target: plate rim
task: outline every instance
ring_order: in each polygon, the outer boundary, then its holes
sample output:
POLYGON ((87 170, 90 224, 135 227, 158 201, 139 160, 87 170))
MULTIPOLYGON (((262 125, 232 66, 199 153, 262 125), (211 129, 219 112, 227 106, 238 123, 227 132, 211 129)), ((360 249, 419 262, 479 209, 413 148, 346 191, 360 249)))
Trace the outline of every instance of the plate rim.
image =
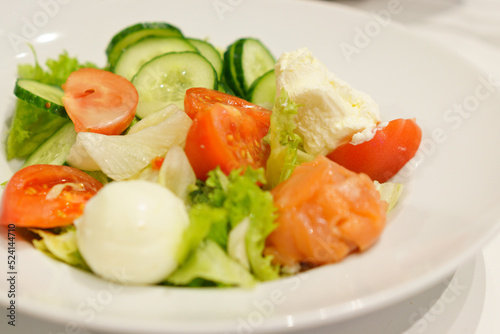
MULTIPOLYGON (((462 264, 476 254, 485 244, 496 236, 500 231, 500 221, 493 225, 492 224, 490 233, 486 234, 480 239, 476 241, 475 245, 460 253, 460 256, 456 257, 452 261, 441 267, 439 272, 432 275, 428 274, 420 278, 420 284, 414 284, 413 289, 409 289, 403 285, 399 288, 405 292, 396 293, 397 297, 385 297, 385 303, 375 302, 380 294, 384 295, 386 291, 381 291, 375 294, 363 297, 368 306, 352 311, 347 315, 340 316, 330 315, 328 318, 322 319, 317 309, 306 312, 301 315, 295 315, 299 320, 293 328, 302 329, 310 327, 310 322, 320 322, 315 324, 319 326, 333 323, 342 320, 346 320, 354 318, 370 312, 381 306, 385 307, 395 303, 409 296, 414 295, 426 289, 436 283, 439 279, 448 275, 458 268, 462 264), (311 317, 313 312, 319 318, 314 320, 300 321, 300 317, 305 318, 311 317)), ((402 29, 406 35, 411 35, 411 39, 418 39, 422 42, 427 44, 434 49, 438 48, 441 52, 445 52, 450 57, 458 58, 472 68, 478 73, 485 72, 460 55, 452 52, 443 47, 416 34, 397 22, 393 22, 391 29, 402 29)), ((359 10, 339 4, 333 3, 326 3, 318 1, 311 1, 310 5, 330 8, 336 6, 357 14, 358 15, 368 15, 363 11, 359 10)), ((90 328, 102 330, 116 329, 115 327, 111 328, 106 325, 106 321, 99 323, 98 318, 92 322, 85 324, 85 328, 90 328)), ((40 316, 44 311, 52 312, 44 309, 42 311, 23 306, 21 311, 41 319, 48 319, 48 315, 40 316)), ((273 326, 272 323, 268 329, 265 325, 255 331, 266 330, 283 331, 287 329, 277 325, 273 326)), ((52 317, 53 322, 66 322, 68 319, 59 319, 52 317)), ((4 305, 4 295, 0 300, 0 304, 4 305)), ((298 3, 306 3, 302 0, 292 0, 298 3)), ((149 330, 147 329, 141 328, 141 330, 149 330)), ((274 0, 284 2, 283 0, 274 0)))

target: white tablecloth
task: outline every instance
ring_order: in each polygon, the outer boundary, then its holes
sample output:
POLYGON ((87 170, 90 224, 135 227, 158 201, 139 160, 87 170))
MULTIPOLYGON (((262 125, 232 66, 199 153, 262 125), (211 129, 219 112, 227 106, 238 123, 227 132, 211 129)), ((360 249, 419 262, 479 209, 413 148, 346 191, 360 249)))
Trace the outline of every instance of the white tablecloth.
MULTIPOLYGON (((361 334, 365 333, 384 334, 491 334, 500 333, 500 260, 500 236, 494 239, 474 258, 459 268, 455 274, 422 294, 414 297, 385 309, 354 320, 300 333, 317 334, 335 333, 340 334, 361 334)), ((500 79, 500 0, 400 0, 403 10, 391 18, 395 22, 401 23, 411 30, 453 50, 496 79, 500 79)), ((21 325, 10 333, 66 333, 64 326, 43 321, 18 313, 17 323, 21 325)), ((336 2, 364 10, 377 12, 386 9, 391 0, 346 0, 336 2)), ((4 328, 0 328, 0 333, 5 333, 4 328)))

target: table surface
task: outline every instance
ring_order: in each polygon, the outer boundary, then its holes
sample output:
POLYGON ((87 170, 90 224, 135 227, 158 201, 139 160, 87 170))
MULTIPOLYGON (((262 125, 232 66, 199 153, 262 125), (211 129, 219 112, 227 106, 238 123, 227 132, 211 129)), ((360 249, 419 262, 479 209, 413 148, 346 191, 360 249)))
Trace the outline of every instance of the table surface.
MULTIPOLYGON (((487 334, 500 333, 500 318, 497 313, 500 308, 500 262, 496 259, 500 251, 500 236, 497 236, 478 254, 460 267, 454 274, 423 293, 380 311, 349 321, 307 331, 302 333, 315 334, 335 333, 340 334, 354 333, 413 334, 421 333, 432 334, 487 334)), ((410 30, 446 47, 467 59, 476 67, 495 78, 500 80, 500 0, 399 0, 405 10, 390 19, 405 26, 410 30)), ((51 333, 56 334, 68 332, 63 325, 50 323, 18 313, 16 328, 6 328, 3 320, 0 326, 0 333, 51 333)), ((346 0, 342 1, 331 1, 374 13, 384 11, 392 0, 346 0)), ((84 330, 79 333, 100 334, 84 330)))

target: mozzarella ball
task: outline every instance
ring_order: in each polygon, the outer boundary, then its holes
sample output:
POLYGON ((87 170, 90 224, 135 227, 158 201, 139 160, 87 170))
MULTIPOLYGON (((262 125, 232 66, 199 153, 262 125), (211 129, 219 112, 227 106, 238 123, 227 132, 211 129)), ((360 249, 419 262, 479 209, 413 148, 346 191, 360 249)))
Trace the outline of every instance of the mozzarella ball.
POLYGON ((178 267, 177 254, 185 230, 189 223, 187 211, 183 201, 166 188, 152 182, 140 180, 128 181, 113 182, 106 185, 93 197, 87 203, 83 214, 75 223, 77 234, 77 240, 80 253, 94 273, 106 279, 127 284, 155 284, 160 282, 178 267))

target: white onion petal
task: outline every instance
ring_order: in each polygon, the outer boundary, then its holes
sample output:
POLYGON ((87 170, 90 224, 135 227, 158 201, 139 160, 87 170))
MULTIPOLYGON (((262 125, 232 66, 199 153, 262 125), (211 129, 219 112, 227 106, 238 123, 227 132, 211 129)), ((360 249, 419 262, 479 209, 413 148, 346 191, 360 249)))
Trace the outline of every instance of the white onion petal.
POLYGON ((179 197, 184 200, 186 199, 188 194, 190 185, 194 185, 196 182, 196 176, 183 149, 177 145, 173 145, 167 153, 160 169, 158 177, 158 182, 162 185, 166 187, 179 197))
POLYGON ((109 177, 114 180, 123 180, 136 174, 146 167, 156 156, 164 156, 172 145, 184 146, 187 133, 192 122, 184 111, 178 109, 164 120, 154 125, 145 128, 133 134, 111 136, 88 132, 82 132, 78 133, 76 142, 72 147, 67 161, 70 166, 85 170, 101 170, 109 177))

